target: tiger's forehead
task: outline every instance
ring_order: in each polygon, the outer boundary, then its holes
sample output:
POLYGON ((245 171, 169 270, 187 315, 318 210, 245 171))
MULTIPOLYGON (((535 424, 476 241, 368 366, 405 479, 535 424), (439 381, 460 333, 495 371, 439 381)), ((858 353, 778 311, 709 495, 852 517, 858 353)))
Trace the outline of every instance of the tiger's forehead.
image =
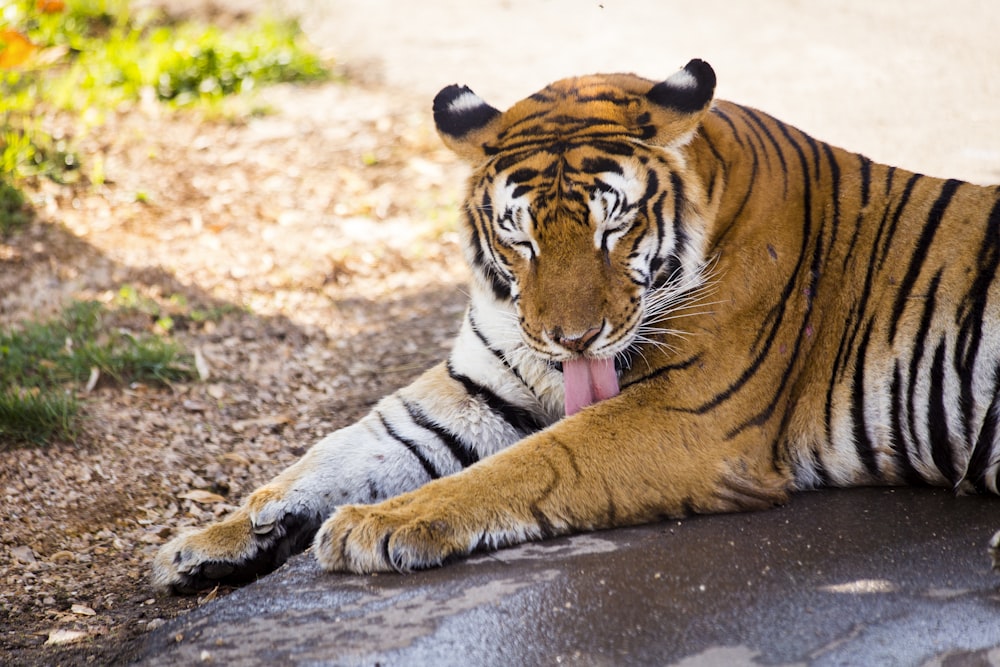
POLYGON ((644 111, 644 96, 652 82, 633 75, 621 74, 606 74, 569 78, 558 81, 517 103, 503 114, 502 124, 491 149, 498 152, 531 143, 570 142, 596 137, 609 138, 617 137, 633 139, 644 135, 649 118, 644 111))
POLYGON ((612 192, 628 201, 636 201, 641 198, 646 187, 644 179, 640 178, 639 163, 630 159, 614 159, 598 155, 593 151, 580 150, 578 155, 566 154, 557 159, 542 160, 536 155, 498 174, 492 180, 490 194, 497 214, 513 209, 536 210, 554 205, 587 207, 589 201, 603 193, 612 192))

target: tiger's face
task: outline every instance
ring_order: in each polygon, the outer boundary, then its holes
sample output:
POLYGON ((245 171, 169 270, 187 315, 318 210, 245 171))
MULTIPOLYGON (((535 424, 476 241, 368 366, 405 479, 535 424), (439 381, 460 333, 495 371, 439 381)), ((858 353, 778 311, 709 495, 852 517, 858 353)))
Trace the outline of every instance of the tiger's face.
POLYGON ((680 148, 691 139, 711 102, 716 77, 702 61, 694 61, 660 84, 632 75, 600 75, 558 81, 501 114, 465 87, 451 86, 439 92, 434 104, 435 121, 445 143, 474 166, 466 207, 469 259, 475 271, 499 297, 515 302, 523 342, 539 357, 566 365, 582 360, 591 366, 585 375, 599 384, 593 373, 614 374, 613 359, 642 339, 643 325, 656 313, 655 296, 660 290, 685 290, 702 269, 705 243, 697 218, 700 187, 688 176, 680 148))
POLYGON ((657 180, 656 170, 646 169, 636 157, 595 158, 589 145, 567 146, 564 152, 535 151, 512 170, 498 171, 489 165, 474 187, 478 200, 491 202, 482 222, 488 233, 493 265, 506 281, 518 312, 523 341, 542 358, 561 362, 579 356, 610 358, 623 351, 634 340, 644 312, 645 298, 662 263, 657 256, 660 249, 647 195, 657 180))

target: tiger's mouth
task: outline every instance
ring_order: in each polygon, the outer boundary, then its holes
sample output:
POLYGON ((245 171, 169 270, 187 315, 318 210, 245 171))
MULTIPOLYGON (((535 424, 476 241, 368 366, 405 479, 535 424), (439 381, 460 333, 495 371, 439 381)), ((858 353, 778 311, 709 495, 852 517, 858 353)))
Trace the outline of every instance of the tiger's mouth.
POLYGON ((564 381, 565 416, 573 415, 591 404, 616 396, 619 392, 618 372, 613 357, 599 359, 582 357, 561 362, 564 381))

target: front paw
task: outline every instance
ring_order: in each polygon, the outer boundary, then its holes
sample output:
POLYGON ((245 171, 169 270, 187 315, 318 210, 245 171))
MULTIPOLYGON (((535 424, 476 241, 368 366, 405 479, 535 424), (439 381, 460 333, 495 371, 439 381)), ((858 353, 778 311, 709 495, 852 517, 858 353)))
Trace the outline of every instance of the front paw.
POLYGON ((385 571, 405 572, 439 566, 449 559, 470 553, 478 542, 478 536, 470 531, 467 524, 468 518, 461 519, 440 508, 422 507, 417 503, 398 498, 377 505, 367 506, 343 506, 321 526, 314 543, 314 551, 321 566, 328 571, 366 573, 385 571))
POLYGON ((268 512, 261 513, 245 506, 226 519, 203 529, 184 533, 171 540, 160 549, 153 561, 152 583, 159 588, 173 593, 190 594, 219 584, 238 585, 249 582, 272 571, 281 565, 293 554, 305 550, 320 523, 320 516, 306 512, 292 512, 276 513, 271 506, 268 512))

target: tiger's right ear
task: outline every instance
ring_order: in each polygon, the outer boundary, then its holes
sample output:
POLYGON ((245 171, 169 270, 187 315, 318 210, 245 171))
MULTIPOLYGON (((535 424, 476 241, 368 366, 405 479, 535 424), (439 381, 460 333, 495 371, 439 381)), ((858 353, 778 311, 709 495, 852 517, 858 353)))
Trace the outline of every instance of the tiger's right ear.
POLYGON ((697 128, 712 102, 716 84, 716 74, 708 63, 699 59, 691 59, 685 67, 651 88, 646 95, 656 132, 649 142, 662 145, 681 145, 689 140, 697 128))
POLYGON ((496 126, 500 115, 499 111, 485 102, 466 86, 451 85, 441 90, 436 96, 433 103, 433 114, 436 127, 445 144, 460 157, 471 162, 480 162, 486 155, 485 144, 495 137, 497 130, 496 126))

